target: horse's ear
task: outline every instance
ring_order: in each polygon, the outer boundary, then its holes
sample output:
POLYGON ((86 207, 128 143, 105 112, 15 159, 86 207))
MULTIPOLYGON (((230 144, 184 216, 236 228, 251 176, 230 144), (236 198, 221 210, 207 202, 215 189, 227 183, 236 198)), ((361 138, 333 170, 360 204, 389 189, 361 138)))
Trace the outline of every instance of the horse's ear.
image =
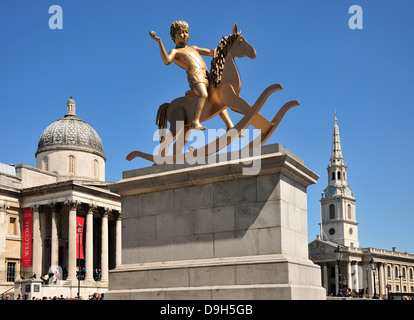
POLYGON ((236 35, 237 33, 237 26, 235 23, 233 29, 233 34, 236 35))

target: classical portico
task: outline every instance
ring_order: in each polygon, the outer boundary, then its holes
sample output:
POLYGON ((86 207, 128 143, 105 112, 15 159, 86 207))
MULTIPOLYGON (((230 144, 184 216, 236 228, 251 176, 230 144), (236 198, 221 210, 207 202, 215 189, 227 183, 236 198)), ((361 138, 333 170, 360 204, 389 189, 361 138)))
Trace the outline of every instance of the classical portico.
POLYGON ((66 283, 77 282, 77 230, 76 217, 84 218, 83 244, 84 258, 81 262, 81 266, 85 269, 85 281, 94 281, 94 270, 100 269, 101 273, 100 281, 107 284, 109 268, 114 268, 121 262, 119 253, 116 249, 120 247, 121 237, 121 216, 119 200, 118 196, 106 190, 100 190, 71 181, 31 188, 23 190, 22 209, 32 209, 33 215, 33 247, 32 266, 23 268, 23 274, 27 277, 36 274, 37 278, 49 272, 50 266, 58 266, 67 271, 66 283), (95 193, 102 193, 98 198, 95 193))

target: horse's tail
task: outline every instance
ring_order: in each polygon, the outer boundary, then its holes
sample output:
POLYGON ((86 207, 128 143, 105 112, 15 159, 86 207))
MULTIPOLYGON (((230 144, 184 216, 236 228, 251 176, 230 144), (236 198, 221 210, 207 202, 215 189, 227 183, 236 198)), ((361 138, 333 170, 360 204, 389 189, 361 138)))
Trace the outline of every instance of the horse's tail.
POLYGON ((156 118, 156 125, 157 125, 159 129, 166 129, 168 125, 167 115, 167 111, 169 104, 170 103, 164 103, 159 107, 156 118))
POLYGON ((164 136, 164 134, 163 133, 168 126, 167 111, 169 104, 170 103, 164 103, 159 107, 156 118, 156 124, 161 131, 160 132, 160 140, 162 143, 164 136))

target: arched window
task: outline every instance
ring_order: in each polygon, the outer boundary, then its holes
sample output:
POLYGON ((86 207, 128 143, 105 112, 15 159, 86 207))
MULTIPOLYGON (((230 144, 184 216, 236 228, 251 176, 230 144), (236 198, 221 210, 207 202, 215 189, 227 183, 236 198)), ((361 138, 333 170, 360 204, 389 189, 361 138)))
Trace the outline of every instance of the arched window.
POLYGON ((98 178, 99 174, 99 165, 98 160, 95 159, 93 165, 93 173, 95 178, 98 178))
POLYGON ((397 279, 399 276, 399 272, 398 267, 395 267, 395 278, 397 279))
POLYGON ((413 280, 413 270, 414 269, 410 268, 409 273, 410 280, 413 280))
POLYGON ((341 172, 339 171, 338 170, 337 177, 338 180, 341 179, 341 172))
POLYGON ((332 180, 335 180, 335 172, 332 172, 332 180))
POLYGON ((390 278, 391 278, 391 267, 389 266, 387 266, 387 277, 390 278))
POLYGON ((406 269, 404 266, 402 269, 402 275, 403 279, 406 279, 406 269))
POLYGON ((334 219, 335 217, 335 208, 333 204, 332 203, 329 207, 329 217, 330 219, 334 219))
POLYGON ((347 206, 348 215, 348 219, 352 219, 352 212, 351 209, 352 211, 351 206, 349 203, 347 206))
POLYGON ((47 171, 49 170, 48 161, 48 156, 45 156, 42 161, 42 169, 47 171))
POLYGON ((75 174, 75 157, 72 155, 71 154, 68 158, 68 173, 71 174, 75 174))

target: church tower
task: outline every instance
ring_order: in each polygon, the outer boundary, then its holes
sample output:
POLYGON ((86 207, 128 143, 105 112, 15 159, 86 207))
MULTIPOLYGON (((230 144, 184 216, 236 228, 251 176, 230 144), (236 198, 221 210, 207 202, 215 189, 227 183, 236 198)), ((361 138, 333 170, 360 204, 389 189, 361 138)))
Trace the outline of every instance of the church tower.
POLYGON ((331 241, 349 247, 359 247, 358 234, 358 224, 356 220, 356 200, 350 186, 347 182, 347 165, 345 164, 341 149, 341 145, 339 133, 339 128, 337 124, 336 110, 335 114, 332 145, 332 152, 329 164, 327 168, 328 176, 328 185, 322 194, 321 205, 321 239, 331 241))

